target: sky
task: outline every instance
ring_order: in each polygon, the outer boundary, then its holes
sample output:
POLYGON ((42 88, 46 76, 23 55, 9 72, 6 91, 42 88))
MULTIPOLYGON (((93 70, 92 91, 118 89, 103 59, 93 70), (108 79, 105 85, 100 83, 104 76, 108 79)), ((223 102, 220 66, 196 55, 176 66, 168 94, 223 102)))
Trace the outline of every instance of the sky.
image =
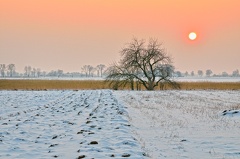
POLYGON ((221 73, 224 71, 231 73, 233 70, 240 69, 240 0, 122 0, 0 0, 0 64, 7 64, 14 63, 18 72, 23 72, 25 66, 31 66, 46 71, 61 69, 65 72, 80 72, 83 65, 93 65, 104 64, 107 66, 119 60, 121 57, 119 53, 122 48, 135 37, 141 39, 157 38, 163 45, 166 49, 168 53, 173 59, 173 63, 176 69, 185 72, 210 69, 217 74, 221 73), (197 36, 196 40, 188 40, 188 34, 192 31, 196 32, 197 36))

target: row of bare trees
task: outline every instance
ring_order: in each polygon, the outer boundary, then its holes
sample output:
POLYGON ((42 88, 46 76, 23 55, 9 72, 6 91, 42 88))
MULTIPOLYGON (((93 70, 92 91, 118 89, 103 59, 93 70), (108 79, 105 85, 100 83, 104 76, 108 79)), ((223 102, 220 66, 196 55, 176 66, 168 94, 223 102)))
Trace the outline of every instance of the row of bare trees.
POLYGON ((185 73, 179 72, 181 71, 176 71, 175 74, 175 76, 180 77, 196 76, 197 76, 201 77, 205 75, 207 78, 208 77, 238 77, 240 76, 239 71, 238 69, 235 70, 231 73, 233 74, 230 74, 226 72, 222 72, 221 74, 217 74, 217 75, 213 73, 214 72, 210 69, 207 69, 205 72, 205 74, 204 73, 204 71, 200 70, 199 69, 195 75, 195 72, 193 71, 190 72, 192 73, 188 73, 187 70, 185 73))
MULTIPOLYGON (((81 72, 64 73, 64 71, 60 69, 56 70, 53 70, 49 72, 43 71, 42 72, 40 68, 36 68, 29 66, 25 66, 24 69, 24 74, 23 74, 16 72, 16 68, 15 64, 10 64, 8 65, 4 64, 0 64, 0 77, 11 77, 15 76, 15 77, 19 76, 23 77, 38 77, 42 76, 43 77, 48 76, 63 77, 61 76, 72 77, 84 77, 82 76, 89 77, 101 77, 106 76, 108 72, 105 71, 110 69, 105 66, 106 65, 100 64, 95 67, 91 65, 85 65, 81 68, 81 72)), ((235 70, 231 73, 223 72, 220 74, 214 74, 211 69, 207 69, 204 75, 204 71, 200 70, 198 70, 196 74, 193 70, 189 74, 186 70, 186 72, 174 71, 173 76, 178 77, 187 77, 191 76, 193 77, 197 76, 202 77, 204 76, 209 77, 240 77, 240 74, 238 69, 235 70)))
POLYGON ((81 69, 83 73, 84 73, 86 77, 90 77, 94 76, 95 71, 96 72, 98 77, 102 77, 103 76, 103 72, 106 67, 105 65, 101 64, 97 65, 96 67, 94 67, 90 65, 84 65, 81 69))
POLYGON ((64 77, 62 76, 69 77, 84 77, 82 76, 91 77, 103 77, 106 67, 104 64, 100 64, 95 67, 94 67, 90 65, 84 65, 79 72, 74 72, 68 73, 70 72, 64 73, 64 71, 60 69, 50 71, 50 72, 43 71, 39 68, 37 68, 30 66, 29 65, 24 67, 24 73, 20 73, 16 72, 16 68, 15 64, 10 64, 8 65, 4 64, 0 64, 0 77, 41 77, 49 76, 54 77, 64 77))
POLYGON ((28 77, 31 77, 29 76, 34 77, 40 77, 41 73, 41 69, 39 68, 33 68, 30 66, 25 66, 24 69, 24 75, 28 77))
POLYGON ((8 76, 12 77, 14 75, 16 67, 15 68, 15 64, 7 64, 9 65, 4 64, 0 64, 0 72, 2 77, 8 76))

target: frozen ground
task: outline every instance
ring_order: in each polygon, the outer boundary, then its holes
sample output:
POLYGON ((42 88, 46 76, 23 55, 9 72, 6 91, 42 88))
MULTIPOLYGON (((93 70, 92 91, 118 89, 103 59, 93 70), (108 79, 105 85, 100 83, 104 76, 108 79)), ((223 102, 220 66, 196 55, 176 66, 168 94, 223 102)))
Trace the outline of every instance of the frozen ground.
POLYGON ((33 158, 65 158, 69 159, 73 158, 123 158, 127 157, 134 158, 144 158, 144 154, 138 141, 132 136, 126 110, 113 96, 111 91, 106 90, 104 91, 99 90, 95 91, 0 91, 0 157, 5 159, 9 158, 13 159, 18 158, 28 159, 33 158))
POLYGON ((175 80, 181 82, 240 82, 240 77, 176 77, 175 80))
POLYGON ((195 159, 202 158, 206 159, 210 158, 219 159, 235 159, 240 158, 240 91, 156 91, 148 92, 144 91, 140 92, 124 91, 114 92, 118 98, 124 105, 128 107, 128 111, 130 118, 130 123, 132 126, 134 134, 144 149, 147 155, 154 159, 158 158, 177 159, 195 159))
POLYGON ((79 91, 0 91, 0 158, 8 159, 17 158, 88 158, 131 158, 136 159, 145 158, 194 159, 198 158, 235 159, 240 158, 240 91, 131 91, 88 90, 83 90, 79 91))

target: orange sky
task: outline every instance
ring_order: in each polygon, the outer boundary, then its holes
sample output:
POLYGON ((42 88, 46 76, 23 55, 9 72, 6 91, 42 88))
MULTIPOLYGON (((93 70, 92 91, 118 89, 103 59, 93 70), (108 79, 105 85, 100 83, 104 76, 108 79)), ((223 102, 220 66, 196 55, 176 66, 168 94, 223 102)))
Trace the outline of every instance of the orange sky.
POLYGON ((119 60, 119 52, 126 42, 131 41, 132 37, 145 38, 153 37, 158 39, 163 42, 168 51, 172 55, 177 70, 186 71, 192 71, 212 69, 214 73, 220 73, 224 71, 231 73, 236 69, 240 69, 240 8, 240 0, 123 0, 0 0, 0 63, 15 63, 17 67, 17 71, 23 72, 24 66, 29 65, 48 71, 55 69, 62 69, 65 71, 80 71, 81 66, 87 64, 96 65, 102 63, 107 65, 113 62, 119 60), (199 38, 195 41, 191 41, 186 38, 189 31, 196 31, 199 38))

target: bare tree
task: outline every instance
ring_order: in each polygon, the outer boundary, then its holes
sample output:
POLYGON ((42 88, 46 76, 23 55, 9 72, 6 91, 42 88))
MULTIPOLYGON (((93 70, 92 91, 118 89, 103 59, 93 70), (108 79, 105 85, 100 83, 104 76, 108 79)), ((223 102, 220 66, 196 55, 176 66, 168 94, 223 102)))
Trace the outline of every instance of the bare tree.
POLYGON ((148 90, 154 90, 155 87, 161 84, 162 85, 165 83, 170 83, 171 87, 172 86, 178 89, 179 85, 171 79, 174 68, 172 64, 171 58, 166 52, 164 48, 162 48, 162 44, 158 43, 158 41, 154 39, 150 39, 148 45, 146 45, 144 40, 139 40, 134 38, 132 42, 130 43, 124 48, 121 51, 122 58, 118 64, 114 64, 109 68, 108 72, 108 76, 106 77, 106 81, 110 81, 113 86, 117 86, 119 84, 124 86, 128 83, 132 84, 135 81, 139 83, 144 86, 148 90))
POLYGON ((203 76, 203 71, 202 70, 198 70, 198 74, 199 76, 203 76))
POLYGON ((36 76, 36 72, 37 72, 36 68, 32 68, 32 69, 31 73, 34 78, 36 76))
POLYGON ((177 77, 183 77, 183 73, 179 72, 181 71, 176 71, 175 73, 177 77))
POLYGON ((6 65, 4 64, 0 64, 0 72, 2 77, 5 77, 6 65))
POLYGON ((223 71, 225 72, 222 72, 222 76, 224 77, 228 77, 229 76, 227 72, 223 71))
POLYGON ((15 72, 15 64, 9 64, 7 67, 7 68, 9 72, 10 77, 12 77, 14 72, 15 72))
POLYGON ((59 77, 63 75, 63 70, 57 70, 57 76, 59 77))
POLYGON ((47 73, 47 76, 57 76, 57 71, 51 70, 51 71, 47 73))
POLYGON ((191 76, 194 76, 195 74, 193 70, 191 73, 191 76))
POLYGON ((208 76, 208 77, 213 73, 212 70, 208 69, 207 71, 206 69, 206 76, 208 76))
POLYGON ((30 77, 32 71, 32 67, 30 66, 25 66, 24 69, 25 74, 24 72, 25 76, 30 77))
POLYGON ((238 70, 234 70, 232 74, 233 77, 238 77, 239 75, 239 70, 237 69, 238 70))
POLYGON ((85 73, 86 77, 93 76, 94 71, 94 67, 90 65, 85 65, 81 68, 83 73, 85 73))
POLYGON ((37 68, 37 76, 40 77, 41 73, 41 69, 39 68, 37 68))
POLYGON ((93 66, 89 65, 88 66, 88 74, 89 78, 91 75, 92 77, 95 70, 95 68, 93 66))
POLYGON ((43 77, 45 77, 47 74, 47 72, 45 71, 42 72, 43 77))
POLYGON ((102 77, 102 75, 103 71, 106 66, 102 64, 101 64, 97 65, 96 69, 97 67, 97 72, 98 76, 102 77))
POLYGON ((24 68, 24 75, 27 76, 28 76, 28 67, 26 65, 24 68))
POLYGON ((117 90, 120 87, 124 87, 129 84, 130 84, 132 90, 134 90, 134 77, 129 74, 133 73, 133 70, 129 70, 123 66, 119 65, 115 63, 113 65, 108 68, 107 72, 108 76, 106 77, 106 81, 111 83, 108 83, 111 85, 113 89, 117 90))
POLYGON ((88 65, 84 65, 81 69, 83 73, 85 73, 86 78, 88 75, 88 65))

